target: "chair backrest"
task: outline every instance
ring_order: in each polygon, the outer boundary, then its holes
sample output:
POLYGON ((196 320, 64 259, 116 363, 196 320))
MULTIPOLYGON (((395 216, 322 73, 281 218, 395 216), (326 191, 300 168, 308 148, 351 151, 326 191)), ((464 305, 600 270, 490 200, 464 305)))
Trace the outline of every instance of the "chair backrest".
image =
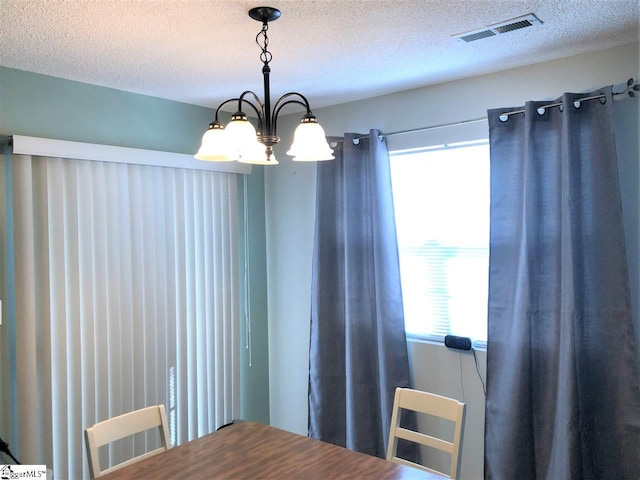
POLYGON ((454 479, 458 478, 459 473, 460 455, 465 413, 465 404, 454 399, 416 390, 404 388, 397 388, 395 393, 389 440, 386 459, 394 462, 403 464, 454 479), (449 474, 397 457, 397 446, 399 438, 437 449, 449 453, 451 457, 449 474), (401 409, 410 410, 446 419, 454 423, 454 430, 453 441, 449 441, 429 435, 417 432, 400 427, 401 409))
POLYGON ((128 413, 100 422, 85 430, 85 438, 89 467, 91 478, 96 478, 133 463, 165 451, 171 447, 165 408, 163 404, 145 408, 128 413), (161 447, 138 456, 107 469, 101 470, 99 461, 98 448, 115 441, 156 427, 159 428, 161 447))

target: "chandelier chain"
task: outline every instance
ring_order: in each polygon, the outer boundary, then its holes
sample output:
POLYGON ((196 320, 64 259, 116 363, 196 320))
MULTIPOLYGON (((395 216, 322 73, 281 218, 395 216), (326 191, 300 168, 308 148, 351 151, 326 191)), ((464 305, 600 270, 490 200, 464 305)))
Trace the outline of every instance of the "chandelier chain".
POLYGON ((268 51, 268 47, 269 41, 267 34, 268 27, 268 23, 264 22, 261 31, 257 34, 256 39, 256 43, 260 46, 261 50, 260 58, 264 65, 268 65, 272 58, 272 54, 268 51))

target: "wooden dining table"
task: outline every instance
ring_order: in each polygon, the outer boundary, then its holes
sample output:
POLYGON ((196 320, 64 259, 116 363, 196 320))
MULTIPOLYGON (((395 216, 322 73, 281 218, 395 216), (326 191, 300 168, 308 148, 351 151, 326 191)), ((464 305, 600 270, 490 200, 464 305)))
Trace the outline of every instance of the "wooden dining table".
POLYGON ((146 479, 162 480, 169 479, 209 480, 214 479, 307 479, 311 480, 366 479, 382 480, 389 479, 418 479, 442 480, 441 476, 395 463, 259 423, 239 421, 207 435, 102 476, 101 480, 146 479))

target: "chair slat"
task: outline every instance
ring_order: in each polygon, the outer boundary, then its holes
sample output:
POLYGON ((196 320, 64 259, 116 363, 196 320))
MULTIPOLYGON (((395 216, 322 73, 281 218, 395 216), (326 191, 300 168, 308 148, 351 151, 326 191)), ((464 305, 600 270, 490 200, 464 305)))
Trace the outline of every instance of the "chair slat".
POLYGON ((454 444, 450 442, 428 435, 402 428, 398 428, 396 431, 396 436, 407 440, 444 451, 451 454, 454 449, 454 444))

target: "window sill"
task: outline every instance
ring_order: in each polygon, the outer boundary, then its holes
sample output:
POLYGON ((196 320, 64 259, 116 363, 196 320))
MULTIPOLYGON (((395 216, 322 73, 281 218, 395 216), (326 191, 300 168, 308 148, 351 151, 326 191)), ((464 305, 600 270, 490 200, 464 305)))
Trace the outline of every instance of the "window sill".
MULTIPOLYGON (((408 333, 406 335, 408 342, 421 343, 436 345, 440 345, 444 347, 444 336, 434 335, 420 335, 408 333)), ((474 350, 485 351, 487 350, 487 342, 480 340, 472 340, 472 347, 474 350)))

